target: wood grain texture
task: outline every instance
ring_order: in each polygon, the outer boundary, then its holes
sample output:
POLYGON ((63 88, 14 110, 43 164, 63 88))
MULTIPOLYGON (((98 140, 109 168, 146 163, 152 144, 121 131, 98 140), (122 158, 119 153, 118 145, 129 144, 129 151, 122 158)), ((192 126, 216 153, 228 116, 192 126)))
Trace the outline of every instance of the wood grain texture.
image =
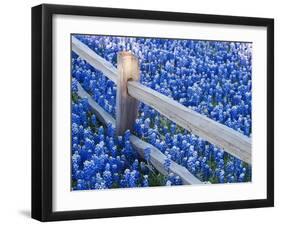
POLYGON ((136 57, 132 53, 128 52, 120 52, 117 57, 118 71, 117 84, 116 107, 116 131, 117 135, 123 135, 126 130, 133 130, 133 127, 138 114, 139 101, 128 94, 127 89, 127 84, 128 80, 139 81, 139 70, 138 61, 136 57))
POLYGON ((116 67, 109 62, 104 59, 97 54, 86 45, 73 36, 72 37, 72 50, 83 59, 87 61, 88 63, 96 69, 102 72, 102 73, 116 84, 117 76, 118 72, 116 68, 116 67))
MULTIPOLYGON (((131 143, 134 148, 139 154, 144 159, 144 150, 149 147, 151 149, 150 160, 151 163, 161 174, 166 175, 168 174, 164 166, 164 162, 166 157, 160 150, 148 143, 133 135, 131 135, 130 138, 131 143)), ((115 126, 116 122, 114 118, 94 101, 88 93, 84 90, 82 86, 78 82, 78 90, 77 95, 82 98, 87 98, 92 111, 94 112, 99 121, 101 121, 106 127, 110 123, 115 126)), ((184 184, 201 184, 203 183, 190 173, 185 167, 181 166, 172 160, 169 170, 174 174, 179 176, 184 184)))
POLYGON ((182 105, 176 101, 170 98, 139 83, 140 82, 128 81, 128 92, 131 96, 148 105, 154 108, 169 119, 184 128, 196 135, 217 146, 224 149, 225 151, 247 163, 251 164, 251 139, 248 137, 230 128, 192 110, 182 105))

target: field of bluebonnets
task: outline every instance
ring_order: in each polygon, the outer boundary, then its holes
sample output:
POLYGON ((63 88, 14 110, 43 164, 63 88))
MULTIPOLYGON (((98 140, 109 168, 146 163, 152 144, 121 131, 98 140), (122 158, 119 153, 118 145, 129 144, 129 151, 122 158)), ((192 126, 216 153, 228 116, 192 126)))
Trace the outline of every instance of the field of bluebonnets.
MULTIPOLYGON (((172 173, 167 176, 160 174, 150 163, 150 148, 145 149, 145 159, 142 159, 132 147, 129 140, 131 134, 135 134, 140 138, 153 145, 166 155, 165 167, 169 173, 170 162, 174 161, 185 167, 195 176, 203 182, 212 183, 228 183, 247 182, 251 181, 251 166, 174 124, 155 110, 143 104, 140 104, 138 117, 135 123, 134 131, 128 131, 122 136, 114 137, 115 129, 112 125, 103 126, 90 109, 86 99, 80 99, 76 93, 78 81, 98 104, 115 118, 116 85, 97 70, 72 52, 72 190, 79 190, 138 187, 181 185, 181 179, 172 173)), ((165 95, 170 97, 184 105, 247 136, 251 136, 251 105, 252 43, 213 41, 185 40, 151 38, 137 38, 106 36, 82 35, 74 35, 81 41, 106 60, 117 66, 117 54, 121 51, 131 51, 139 58, 141 83, 165 95)))

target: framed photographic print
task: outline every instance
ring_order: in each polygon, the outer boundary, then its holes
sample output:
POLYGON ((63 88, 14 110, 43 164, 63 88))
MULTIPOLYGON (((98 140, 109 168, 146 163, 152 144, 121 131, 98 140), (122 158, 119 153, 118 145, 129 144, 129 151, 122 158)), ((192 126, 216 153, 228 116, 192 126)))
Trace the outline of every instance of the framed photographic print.
POLYGON ((152 11, 43 4, 32 8, 32 217, 41 221, 48 221, 186 212, 245 208, 274 206, 274 19, 152 11))

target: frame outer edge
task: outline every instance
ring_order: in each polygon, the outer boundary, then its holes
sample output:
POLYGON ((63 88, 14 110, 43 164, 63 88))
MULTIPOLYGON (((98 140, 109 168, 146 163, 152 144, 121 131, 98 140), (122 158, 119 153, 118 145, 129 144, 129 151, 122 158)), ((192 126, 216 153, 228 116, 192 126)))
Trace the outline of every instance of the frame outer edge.
POLYGON ((38 220, 42 220, 42 211, 43 207, 42 196, 42 163, 42 143, 41 136, 42 126, 41 121, 42 119, 41 114, 42 114, 41 110, 42 100, 41 102, 42 89, 41 85, 42 79, 42 18, 42 6, 36 6, 31 9, 32 15, 32 19, 31 23, 32 27, 31 42, 31 50, 32 54, 31 58, 32 66, 32 79, 31 84, 32 90, 31 95, 32 101, 32 110, 31 108, 32 116, 32 134, 31 138, 32 146, 32 162, 31 166, 32 170, 31 191, 31 217, 38 220))
POLYGON ((269 206, 274 206, 274 19, 269 19, 267 26, 267 201, 269 206))
POLYGON ((53 101, 52 68, 53 68, 52 63, 53 56, 52 55, 52 46, 53 48, 52 39, 52 18, 53 12, 48 5, 43 4, 42 7, 42 54, 42 68, 41 85, 42 89, 41 98, 42 102, 41 106, 42 120, 41 119, 42 127, 42 132, 41 136, 42 142, 42 168, 41 166, 42 174, 41 182, 42 184, 42 221, 50 221, 53 214, 52 207, 53 199, 52 201, 53 194, 52 187, 52 165, 53 167, 52 158, 52 146, 53 141, 52 137, 53 135, 52 130, 53 116, 53 101))
POLYGON ((32 218, 42 221, 50 221, 52 213, 52 47, 52 21, 52 16, 51 12, 46 5, 43 4, 32 8, 32 209, 32 218))

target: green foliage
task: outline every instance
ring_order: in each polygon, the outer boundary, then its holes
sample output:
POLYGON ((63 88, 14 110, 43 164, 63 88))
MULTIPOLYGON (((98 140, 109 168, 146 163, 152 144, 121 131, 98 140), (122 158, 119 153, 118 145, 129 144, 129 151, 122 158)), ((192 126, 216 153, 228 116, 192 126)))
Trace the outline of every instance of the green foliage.
POLYGON ((165 185, 165 176, 159 173, 151 173, 148 175, 149 181, 149 186, 161 186, 165 185))
POLYGON ((77 103, 79 99, 79 95, 78 97, 77 93, 72 92, 72 101, 75 103, 77 103))

